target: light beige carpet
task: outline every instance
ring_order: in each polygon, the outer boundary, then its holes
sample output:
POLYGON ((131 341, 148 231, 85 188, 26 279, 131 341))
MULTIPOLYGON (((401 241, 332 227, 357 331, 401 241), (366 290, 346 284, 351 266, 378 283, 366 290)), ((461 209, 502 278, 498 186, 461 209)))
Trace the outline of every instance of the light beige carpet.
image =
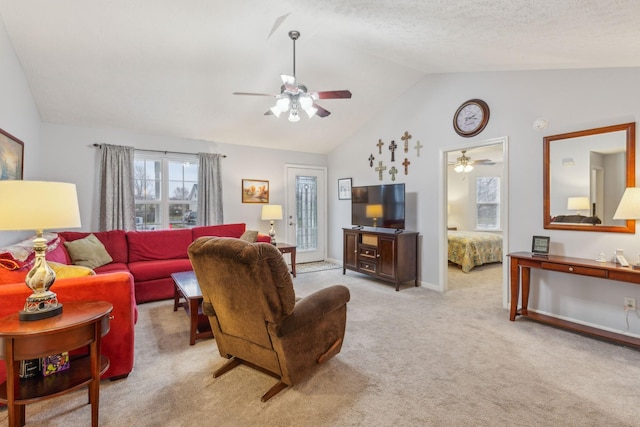
MULTIPOLYGON (((346 337, 342 352, 306 380, 263 404, 259 397, 275 383, 274 378, 242 366, 214 380, 210 373, 225 362, 218 354, 214 340, 203 340, 188 346, 188 319, 183 311, 173 312, 171 300, 140 305, 140 318, 136 328, 136 368, 126 380, 101 383, 100 421, 103 426, 635 426, 640 422, 640 352, 524 320, 509 322, 507 311, 501 308, 500 265, 479 267, 467 275, 452 267, 448 270, 452 289, 442 294, 405 283, 397 293, 390 284, 374 281, 356 273, 331 270, 298 276, 294 281, 298 295, 303 296, 329 284, 342 283, 351 289, 346 337)), ((27 426, 89 426, 90 409, 84 389, 63 397, 27 406, 27 426)), ((0 423, 6 423, 6 410, 0 411, 0 423)))

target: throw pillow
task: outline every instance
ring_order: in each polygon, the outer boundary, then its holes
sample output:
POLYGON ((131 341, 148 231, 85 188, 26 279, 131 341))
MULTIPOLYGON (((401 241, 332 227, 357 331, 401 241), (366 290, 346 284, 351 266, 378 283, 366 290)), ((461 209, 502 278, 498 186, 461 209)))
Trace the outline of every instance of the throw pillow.
POLYGON ((97 274, 90 268, 78 265, 68 265, 62 264, 55 262, 48 261, 47 263, 55 273, 57 279, 69 278, 74 277, 78 277, 91 276, 97 274))
POLYGON ((96 236, 91 234, 85 238, 64 242, 64 244, 68 252, 73 264, 87 267, 92 269, 111 263, 113 259, 106 250, 104 246, 96 236))
POLYGON ((256 241, 258 235, 258 231, 256 230, 247 230, 241 235, 240 239, 251 243, 257 242, 256 241))

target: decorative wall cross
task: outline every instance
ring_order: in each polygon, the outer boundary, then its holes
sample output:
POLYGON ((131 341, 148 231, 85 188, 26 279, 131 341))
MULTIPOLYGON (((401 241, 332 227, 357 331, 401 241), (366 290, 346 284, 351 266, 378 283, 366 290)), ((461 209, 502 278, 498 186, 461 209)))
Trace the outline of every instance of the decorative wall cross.
POLYGON ((408 166, 412 163, 407 159, 409 158, 405 158, 402 164, 404 167, 404 174, 407 175, 408 175, 408 166))
POLYGON ((397 145, 393 139, 389 145, 389 149, 391 152, 391 162, 394 162, 395 160, 395 151, 397 147, 397 145))
POLYGON ((393 167, 389 170, 389 173, 391 176, 392 181, 395 181, 396 177, 396 175, 398 172, 397 168, 395 166, 391 166, 393 167))
POLYGON ((379 174, 379 180, 382 181, 383 179, 383 172, 388 168, 385 166, 383 166, 382 161, 379 161, 378 165, 375 169, 379 174))
POLYGON ((415 148, 417 152, 417 155, 419 158, 420 154, 420 149, 424 146, 420 144, 420 141, 416 141, 416 143, 415 148))
POLYGON ((375 157, 371 154, 368 159, 369 161, 370 167, 373 167, 373 162, 375 159, 375 157))
POLYGON ((401 137, 401 141, 402 139, 404 143, 404 152, 407 153, 409 148, 408 145, 409 141, 412 137, 413 136, 409 134, 408 131, 405 131, 404 135, 401 137))
POLYGON ((384 145, 384 144, 380 138, 378 142, 376 145, 378 146, 379 150, 379 154, 382 154, 382 148, 384 145))

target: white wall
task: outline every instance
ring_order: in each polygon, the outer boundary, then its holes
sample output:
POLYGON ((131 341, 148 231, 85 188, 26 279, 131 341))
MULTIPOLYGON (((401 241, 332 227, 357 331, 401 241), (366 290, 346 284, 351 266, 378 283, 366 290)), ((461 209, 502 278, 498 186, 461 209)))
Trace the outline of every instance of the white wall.
MULTIPOLYGON (((225 222, 245 222, 248 228, 256 229, 266 233, 269 228, 268 222, 260 220, 261 204, 241 204, 241 179, 255 179, 268 180, 270 185, 270 204, 284 204, 284 163, 291 163, 321 166, 326 166, 327 155, 265 149, 180 138, 154 136, 113 129, 103 129, 42 124, 42 172, 51 180, 75 182, 77 186, 82 222, 82 230, 98 230, 100 149, 93 146, 94 142, 130 146, 140 149, 175 151, 189 153, 207 152, 224 154, 228 157, 222 160, 224 217, 225 222)), ((283 221, 278 221, 276 225, 277 234, 284 235, 283 221)))
MULTIPOLYGON (((630 234, 552 230, 544 230, 542 216, 542 136, 636 121, 640 114, 638 77, 640 68, 614 69, 471 73, 429 75, 391 104, 387 110, 353 135, 329 156, 329 182, 337 182, 337 178, 352 177, 355 185, 381 183, 369 167, 367 159, 371 152, 378 158, 376 143, 380 137, 386 143, 393 139, 398 140, 406 129, 424 145, 419 158, 414 153, 409 176, 399 175, 400 182, 406 182, 407 191, 417 194, 416 210, 407 214, 416 216, 416 231, 421 233, 420 262, 420 279, 427 286, 440 287, 440 265, 445 262, 445 253, 439 253, 440 226, 445 227, 446 208, 439 203, 444 173, 440 152, 504 136, 509 137, 509 236, 507 244, 510 251, 529 251, 533 234, 551 236, 551 253, 593 259, 602 251, 611 256, 616 248, 622 248, 634 262, 640 250, 640 239, 630 234), (491 111, 488 125, 480 135, 466 139, 457 135, 452 128, 452 116, 461 103, 472 98, 480 98, 488 103, 491 111), (535 131, 531 125, 537 117, 545 117, 550 125, 542 132, 535 131)), ((541 286, 535 286, 528 306, 542 311, 619 331, 626 330, 623 298, 626 294, 640 299, 640 287, 623 283, 573 277, 550 272, 537 273, 533 274, 534 283, 541 280, 541 286)), ((329 199, 330 258, 342 259, 342 227, 350 226, 350 206, 348 201, 338 201, 335 186, 330 186, 329 199)), ((629 333, 640 334, 640 318, 630 315, 629 333)), ((389 155, 386 149, 380 157, 389 165, 389 155)), ((389 182, 389 176, 385 175, 383 182, 389 182)))
MULTIPOLYGON (((38 167, 40 159, 38 155, 40 144, 40 117, 18 59, 14 51, 3 21, 0 18, 0 128, 22 141, 24 145, 24 162, 23 173, 24 179, 45 179, 38 167)), ((0 246, 12 243, 29 234, 28 232, 12 232, 0 231, 0 246)))

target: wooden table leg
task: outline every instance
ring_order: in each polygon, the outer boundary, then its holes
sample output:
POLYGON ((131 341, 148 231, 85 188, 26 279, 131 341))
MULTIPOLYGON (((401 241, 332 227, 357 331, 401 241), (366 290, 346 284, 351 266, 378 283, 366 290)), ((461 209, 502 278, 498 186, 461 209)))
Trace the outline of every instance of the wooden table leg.
POLYGON ((196 335, 198 323, 199 306, 200 302, 198 299, 193 298, 189 300, 189 304, 190 326, 190 345, 195 345, 196 339, 196 335))
POLYGON ((295 279, 296 275, 296 248, 293 248, 290 253, 291 258, 292 274, 295 279))
POLYGON ((179 302, 181 295, 180 289, 176 283, 174 283, 174 304, 173 311, 176 312, 179 305, 179 302))
POLYGON ((514 258, 511 258, 510 263, 510 291, 511 295, 510 302, 510 320, 514 321, 516 317, 518 303, 519 291, 519 267, 518 260, 514 258))
POLYGON ((528 308, 528 303, 530 287, 530 267, 522 267, 522 276, 521 280, 522 284, 522 300, 521 313, 526 315, 528 308))

